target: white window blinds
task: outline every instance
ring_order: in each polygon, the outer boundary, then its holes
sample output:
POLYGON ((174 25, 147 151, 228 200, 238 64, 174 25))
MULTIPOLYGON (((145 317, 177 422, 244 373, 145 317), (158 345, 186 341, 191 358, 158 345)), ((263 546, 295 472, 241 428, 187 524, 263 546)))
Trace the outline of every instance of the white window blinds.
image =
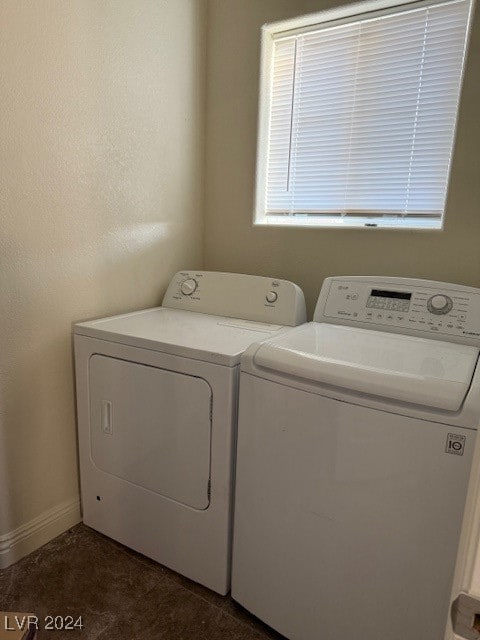
POLYGON ((382 219, 387 224, 409 218, 418 220, 414 226, 440 226, 444 210, 459 98, 470 4, 467 0, 457 0, 418 8, 400 7, 393 13, 373 17, 369 14, 310 28, 306 33, 278 33, 274 36, 268 102, 268 131, 264 148, 263 175, 259 175, 260 202, 264 222, 289 223, 284 217, 307 217, 321 221, 356 217, 368 225, 368 219, 382 219))

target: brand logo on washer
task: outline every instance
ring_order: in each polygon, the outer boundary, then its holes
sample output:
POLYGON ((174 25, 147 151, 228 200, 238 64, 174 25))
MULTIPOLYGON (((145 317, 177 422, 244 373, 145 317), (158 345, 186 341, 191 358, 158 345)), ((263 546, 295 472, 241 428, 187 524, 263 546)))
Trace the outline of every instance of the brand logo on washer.
POLYGON ((455 434, 448 434, 447 438, 446 447, 446 453, 463 456, 465 448, 466 436, 463 436, 455 434))

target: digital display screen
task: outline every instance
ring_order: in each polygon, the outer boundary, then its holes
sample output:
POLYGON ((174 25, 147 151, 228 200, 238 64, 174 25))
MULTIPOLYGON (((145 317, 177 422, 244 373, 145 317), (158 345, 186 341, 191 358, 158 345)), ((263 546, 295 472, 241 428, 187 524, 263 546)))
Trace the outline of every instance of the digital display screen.
POLYGON ((371 297, 378 297, 398 299, 405 300, 411 300, 413 294, 409 293, 390 291, 375 289, 371 290, 371 297))

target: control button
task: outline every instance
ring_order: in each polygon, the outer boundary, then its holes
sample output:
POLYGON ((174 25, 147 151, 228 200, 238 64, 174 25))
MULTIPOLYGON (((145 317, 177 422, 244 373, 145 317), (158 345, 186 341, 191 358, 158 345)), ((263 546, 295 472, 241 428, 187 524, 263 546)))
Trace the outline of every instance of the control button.
POLYGON ((444 308, 448 303, 448 302, 445 296, 441 295, 436 295, 431 298, 429 302, 430 302, 430 306, 437 310, 440 310, 444 308))
POLYGON ((266 298, 267 302, 272 303, 276 302, 278 298, 278 294, 276 293, 277 292, 271 291, 266 294, 266 298))
POLYGON ((466 315, 464 314, 458 314, 458 320, 461 321, 465 321, 466 317, 466 315))
POLYGON ((430 312, 437 315, 447 314, 453 307, 453 303, 451 299, 447 296, 442 294, 443 295, 435 295, 430 298, 427 303, 427 307, 430 312))
POLYGON ((183 295, 188 296, 192 295, 196 290, 198 285, 198 283, 192 278, 190 278, 182 282, 181 287, 181 291, 183 295))

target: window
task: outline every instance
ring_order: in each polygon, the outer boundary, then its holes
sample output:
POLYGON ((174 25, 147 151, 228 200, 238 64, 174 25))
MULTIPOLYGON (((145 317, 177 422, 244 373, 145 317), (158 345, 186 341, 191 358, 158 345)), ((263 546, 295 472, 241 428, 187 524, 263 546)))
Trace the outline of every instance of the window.
POLYGON ((387 7, 384 0, 356 4, 288 22, 263 27, 262 70, 255 223, 302 226, 415 228, 442 229, 471 6, 470 0, 424 1, 387 7))

